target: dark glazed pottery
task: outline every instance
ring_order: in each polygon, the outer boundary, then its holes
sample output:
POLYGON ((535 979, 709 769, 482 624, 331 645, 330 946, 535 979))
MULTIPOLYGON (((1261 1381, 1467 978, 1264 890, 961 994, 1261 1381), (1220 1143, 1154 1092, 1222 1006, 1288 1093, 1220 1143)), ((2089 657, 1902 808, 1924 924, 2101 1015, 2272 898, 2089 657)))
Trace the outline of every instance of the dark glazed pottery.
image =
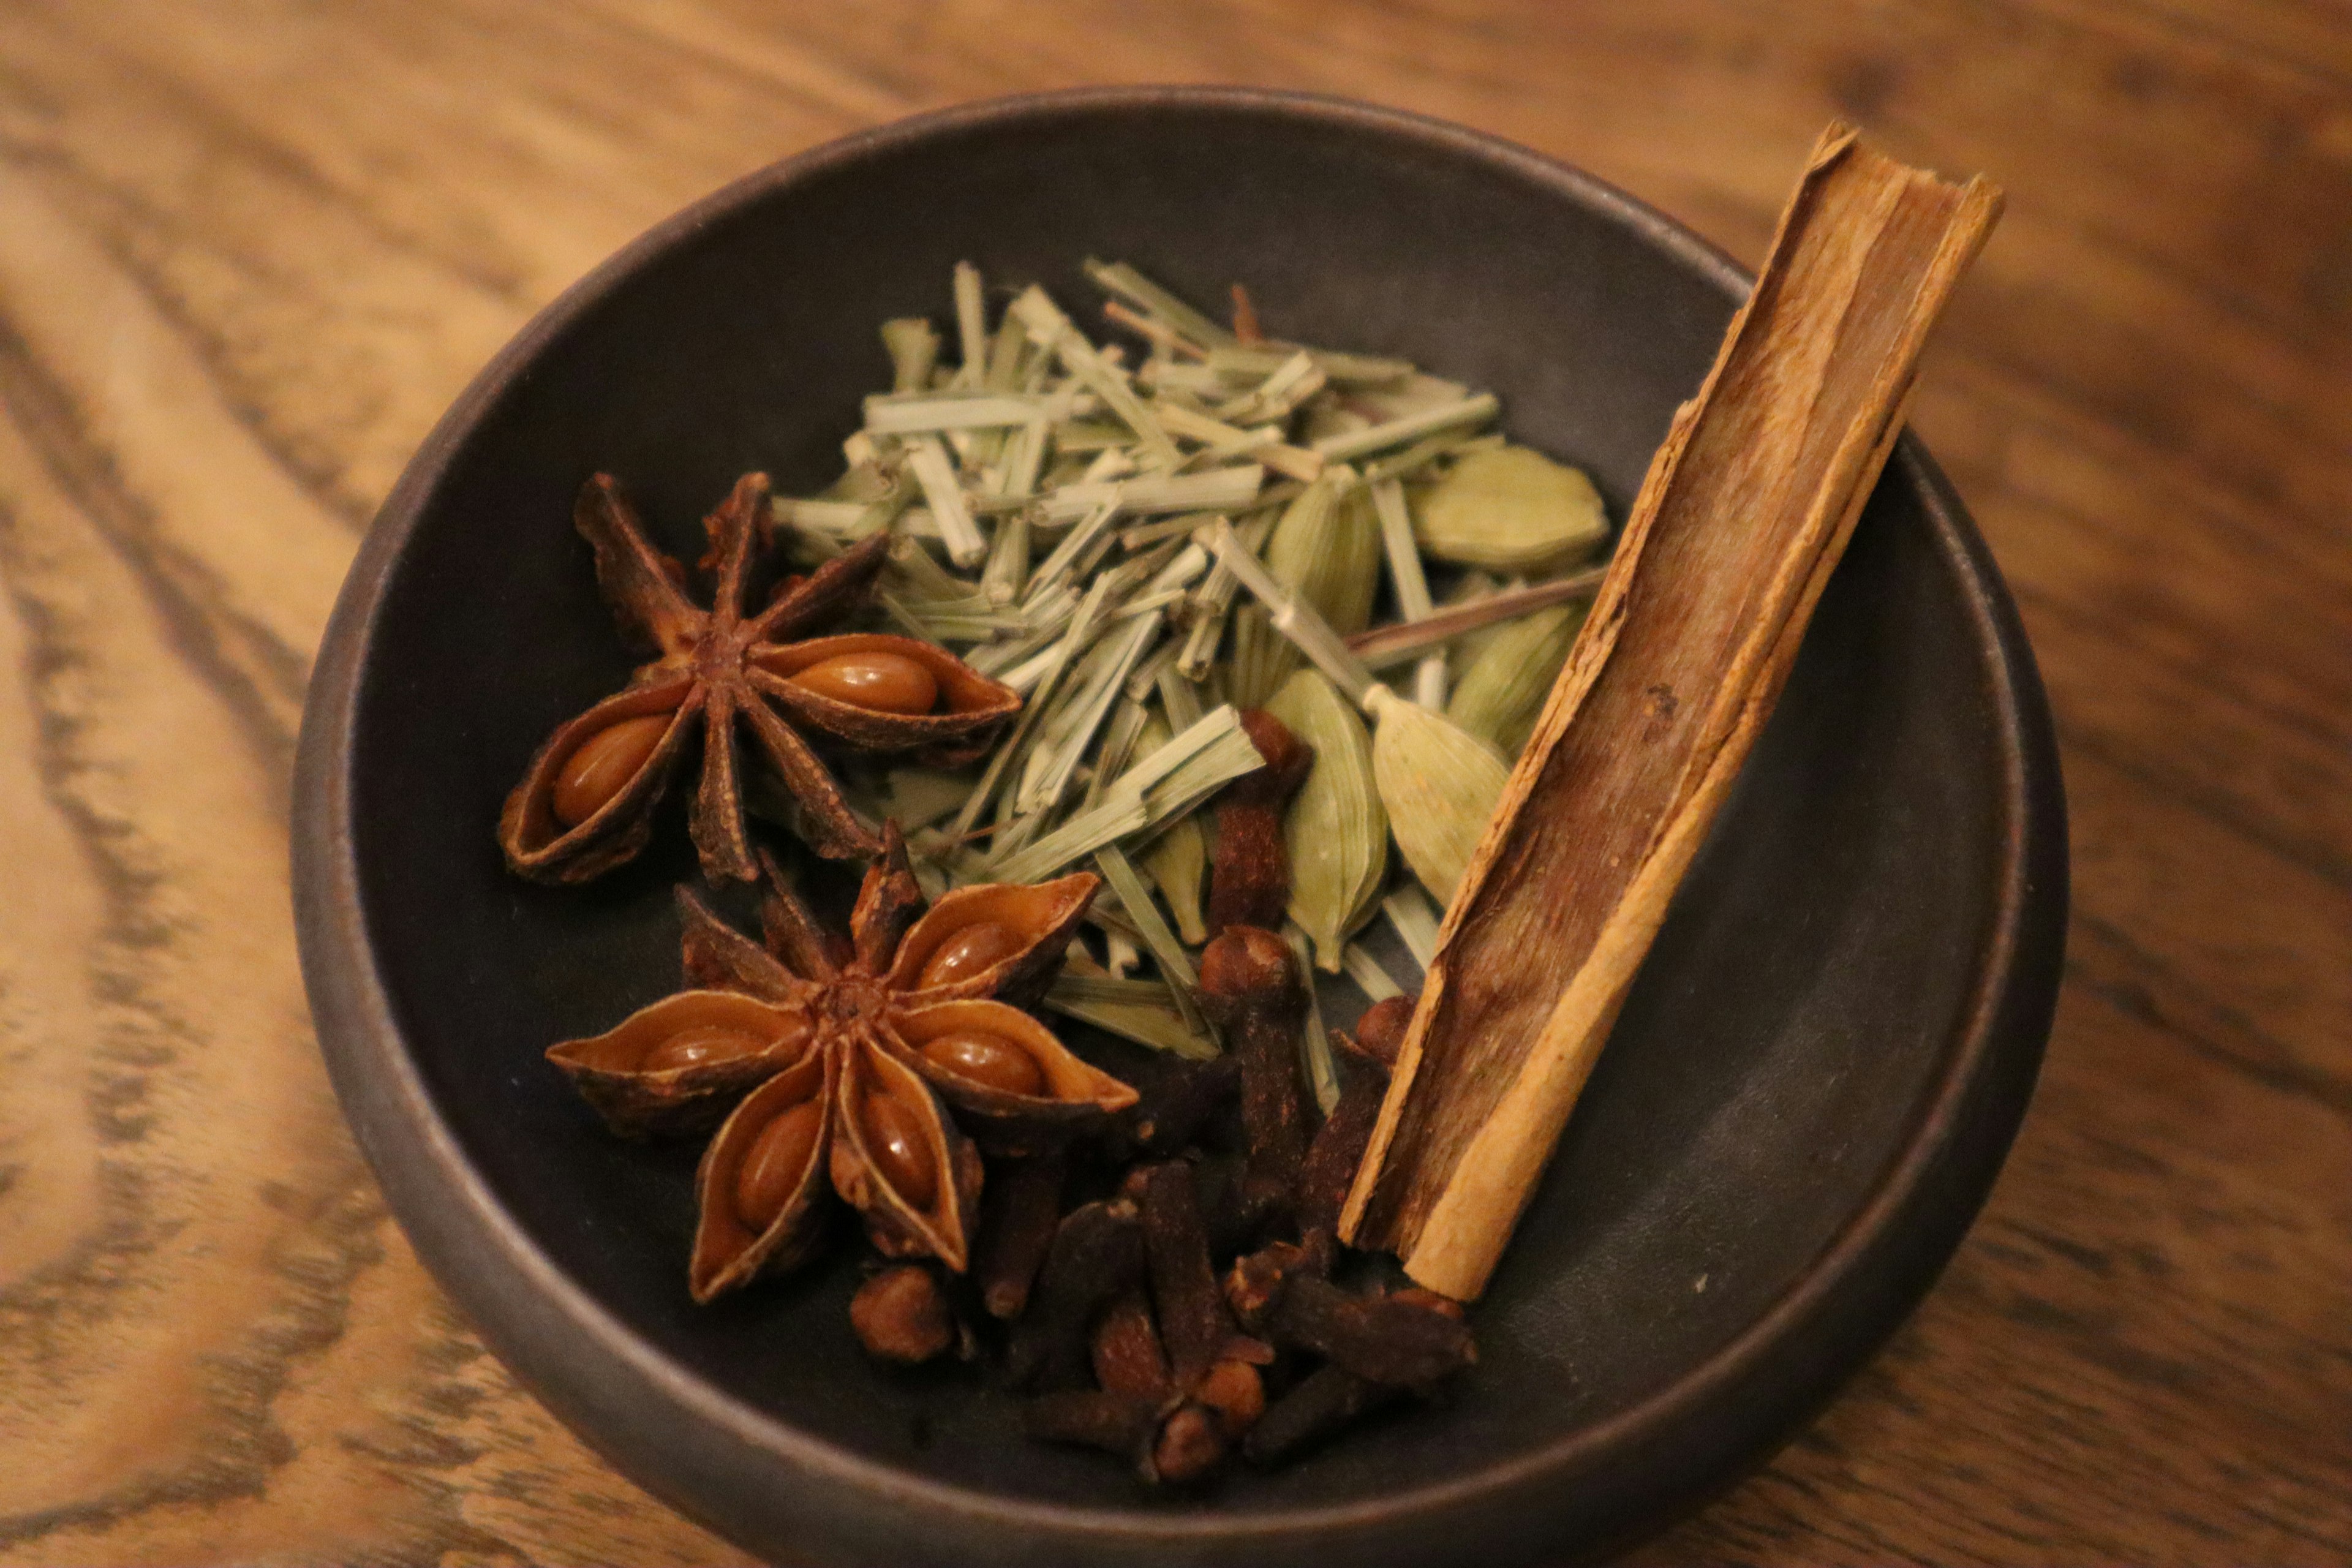
POLYGON ((1363 106, 1249 90, 1100 90, 980 105, 860 134, 754 174, 660 226, 563 296, 499 355, 423 447, 360 552, 317 665, 296 780, 296 893, 310 997, 341 1101, 415 1247, 518 1374, 625 1472, 751 1550, 790 1561, 871 1563, 1512 1563, 1598 1556, 1705 1498, 1786 1439, 1913 1307, 1958 1243, 1990 1184, 2029 1098, 2053 1004, 2066 894, 2063 800, 2043 697, 2007 595, 1960 505, 1916 441, 1902 444, 1824 597, 1781 705, 1660 937, 1542 1191, 1477 1316, 1484 1359, 1444 1405, 1375 1426, 1276 1474, 1234 1473, 1205 1499, 1150 1497, 1101 1457, 1021 1442, 1012 1405, 969 1372, 892 1375, 863 1361, 845 1325, 854 1251, 704 1310, 686 1294, 692 1149, 616 1144, 540 1054, 550 1041, 601 1030, 677 981, 671 882, 691 873, 681 825, 665 822, 646 859, 582 891, 534 888, 507 874, 492 836, 500 801, 545 733, 626 675, 568 510, 592 469, 620 474, 675 549, 747 467, 803 493, 831 479, 863 393, 887 380, 877 323, 943 307, 950 265, 970 258, 995 285, 1042 279, 1083 320, 1097 321, 1082 257, 1127 258, 1203 304, 1245 279, 1272 332, 1412 359, 1501 395, 1513 434, 1591 470, 1620 519, 1676 403, 1696 388, 1745 281, 1729 261, 1666 219, 1577 172, 1462 130, 1363 106))

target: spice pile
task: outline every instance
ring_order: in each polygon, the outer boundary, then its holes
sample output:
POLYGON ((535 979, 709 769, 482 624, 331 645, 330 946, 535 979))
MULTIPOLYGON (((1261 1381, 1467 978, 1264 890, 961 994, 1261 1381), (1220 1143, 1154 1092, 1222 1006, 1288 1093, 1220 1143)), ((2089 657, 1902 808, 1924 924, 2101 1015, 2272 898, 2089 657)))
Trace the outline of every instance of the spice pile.
POLYGON ((499 837, 518 874, 573 884, 635 857, 688 751, 701 753, 688 819, 708 879, 762 884, 759 942, 681 887, 685 988, 549 1055, 617 1134, 713 1134, 699 1164, 689 1287, 700 1301, 811 1256, 837 1194, 886 1260, 853 1302, 852 1326, 871 1354, 898 1363, 1000 1351, 1033 1436, 1108 1448, 1151 1481, 1197 1481, 1234 1451, 1273 1463, 1406 1393, 1426 1394, 1475 1357, 1460 1307, 1344 1255, 1334 1236, 1411 1014, 1411 998, 1358 936, 1381 912, 1424 966, 1440 919, 1580 622, 1607 522, 1584 476, 1491 433, 1496 399, 1391 361, 1268 342, 1238 288, 1233 328, 1219 327, 1123 265, 1087 264, 1143 356, 1093 343, 1040 288, 1022 290, 992 325, 976 270, 954 274, 955 367, 928 321, 886 323, 895 389, 869 398, 842 479, 819 498, 781 499, 748 474, 705 522, 712 607, 702 609, 604 475, 584 488, 574 515, 625 638, 651 656, 625 689, 555 731, 507 804, 499 837), (845 935, 830 931, 747 823, 771 818, 820 857, 868 862, 845 935), (1076 1018, 1167 1055, 1131 1088, 1061 1043, 1025 1006, 1076 1018), (1344 973, 1371 1004, 1352 1036, 1325 1028, 1313 974, 1344 973))

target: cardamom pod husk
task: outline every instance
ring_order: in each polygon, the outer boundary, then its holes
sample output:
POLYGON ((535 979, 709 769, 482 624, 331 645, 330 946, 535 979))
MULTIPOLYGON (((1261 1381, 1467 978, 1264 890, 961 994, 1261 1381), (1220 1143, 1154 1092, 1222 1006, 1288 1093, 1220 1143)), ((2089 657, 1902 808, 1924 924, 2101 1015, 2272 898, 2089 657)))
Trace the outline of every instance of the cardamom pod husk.
POLYGON ((1538 610, 1508 623, 1462 672, 1446 709, 1447 716, 1466 731, 1492 743, 1507 759, 1515 759, 1524 747, 1590 607, 1575 603, 1538 610))
POLYGON ((1507 571, 1555 568, 1583 557, 1608 539, 1608 524, 1601 496, 1584 473, 1525 447, 1510 446, 1464 454, 1418 496, 1413 513, 1416 538, 1427 555, 1450 562, 1507 571))
POLYGON ((1375 684, 1366 701, 1374 710, 1373 773, 1399 848, 1410 868, 1444 907, 1449 904, 1504 791, 1509 770, 1503 757, 1488 742, 1464 731, 1451 721, 1375 684))
MULTIPOLYGON (((1382 545, 1370 494, 1353 470, 1337 464, 1314 480, 1289 504, 1269 535, 1261 557, 1273 577, 1315 610, 1342 637, 1364 629, 1369 624, 1381 574, 1382 545)), ((1226 694, 1239 708, 1262 707, 1302 660, 1297 649, 1268 623, 1263 605, 1236 605, 1226 694)))
POLYGON ((1347 938, 1374 910, 1387 874, 1389 818, 1374 778, 1371 737, 1355 707, 1318 670, 1307 668, 1295 671, 1265 707, 1314 751, 1317 762, 1286 811, 1282 828, 1291 864, 1290 916, 1312 939, 1318 966, 1333 973, 1341 971, 1347 938))

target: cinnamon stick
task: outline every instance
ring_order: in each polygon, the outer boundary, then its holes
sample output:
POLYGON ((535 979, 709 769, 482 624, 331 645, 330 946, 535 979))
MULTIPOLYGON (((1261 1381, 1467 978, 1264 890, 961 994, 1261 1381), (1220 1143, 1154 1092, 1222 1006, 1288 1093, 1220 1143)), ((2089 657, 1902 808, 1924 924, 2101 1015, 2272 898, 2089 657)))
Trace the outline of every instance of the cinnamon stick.
POLYGON ((1481 1293, 1554 1147, 1680 879, 1779 695, 1813 606, 1897 434, 1926 336, 1999 214, 2000 192, 1979 179, 1958 187, 1866 148, 1850 129, 1833 124, 1818 143, 1782 219, 1763 271, 1696 398, 1679 410, 1646 478, 1590 617, 1461 884, 1341 1224, 1344 1239, 1396 1252, 1416 1281, 1458 1300, 1481 1293))

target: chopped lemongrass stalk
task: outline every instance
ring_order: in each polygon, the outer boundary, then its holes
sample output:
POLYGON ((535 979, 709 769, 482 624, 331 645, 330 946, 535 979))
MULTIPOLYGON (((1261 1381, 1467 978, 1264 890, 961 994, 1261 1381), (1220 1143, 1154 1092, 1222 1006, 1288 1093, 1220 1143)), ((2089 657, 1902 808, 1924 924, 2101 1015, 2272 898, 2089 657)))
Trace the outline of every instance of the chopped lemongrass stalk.
POLYGON ((929 388, 940 345, 940 337, 928 320, 919 317, 887 320, 880 328, 880 334, 893 364, 894 391, 903 393, 915 392, 929 388))
POLYGON ((1097 506, 1074 529, 1069 531, 1032 576, 1027 597, 1033 601, 1067 582, 1075 572, 1079 556, 1110 526, 1119 511, 1116 499, 1108 500, 1097 506))
POLYGON ((1103 742, 1097 752, 1086 798, 1087 805, 1097 804, 1115 778, 1125 771, 1133 756, 1134 747, 1150 721, 1150 710, 1142 700, 1127 694, 1105 730, 1103 742))
POLYGON ((1027 581, 1031 528, 1026 513, 1014 512, 997 524, 982 577, 982 593, 990 603, 1006 606, 1024 598, 1027 581))
POLYGON ((1103 310, 1105 319, 1145 337, 1160 353, 1181 356, 1197 361, 1204 356, 1206 350, 1184 337, 1166 323, 1116 300, 1106 301, 1103 310))
POLYGON ((954 836, 961 840, 970 835, 1035 731, 1042 704, 1086 639, 1089 637, 1108 593, 1108 584, 1095 584, 1074 614, 1070 629, 1046 654, 1048 662, 1036 678, 1037 696, 1025 702, 1009 734, 1000 742, 955 824, 954 836))
POLYGON ((1138 464, 1130 445, 1123 445, 1098 451, 1076 482, 1083 484, 1102 484, 1127 478, 1137 471, 1138 464))
POLYGON ((1498 449, 1507 443, 1500 432, 1475 434, 1458 429, 1442 432, 1416 442, 1402 450, 1366 464, 1363 470, 1368 480, 1375 482, 1386 479, 1410 479, 1432 463, 1444 458, 1477 450, 1498 449))
POLYGON ((1607 568, 1597 567, 1542 584, 1499 593, 1435 612, 1422 620, 1381 627, 1347 638, 1348 647, 1370 668, 1380 668, 1408 660, 1425 648, 1448 643, 1489 626, 1558 604, 1590 598, 1597 592, 1607 568))
MULTIPOLYGON (((1193 621, 1178 658, 1178 668, 1188 680, 1197 682, 1206 676, 1223 634, 1227 616, 1238 583, 1231 568, 1218 561, 1194 595, 1193 621)), ((1238 528, 1237 538, 1254 554, 1261 549, 1276 519, 1271 513, 1254 518, 1238 528)), ((1229 521, 1222 516, 1203 519, 1206 527, 1229 521)))
POLYGON ((1169 1001, 1166 990, 1155 982, 1129 982, 1065 973, 1053 984, 1041 1002, 1045 1008, 1139 1045, 1188 1059, 1209 1060, 1221 1054, 1216 1043, 1191 1031, 1169 1001), (1102 989, 1116 985, 1123 988, 1115 992, 1102 989))
POLYGON ((966 569, 982 564, 989 550, 968 508, 946 449, 936 435, 919 437, 908 447, 908 463, 922 489, 929 509, 953 561, 966 569))
POLYGON ((1382 902, 1382 909, 1409 952, 1425 973, 1436 953, 1440 926, 1439 916, 1423 889, 1411 881, 1404 881, 1382 902))
POLYGON ((844 538, 857 534, 873 509, 873 503, 855 500, 809 500, 776 497, 772 505, 773 515, 794 527, 844 538))
POLYGON ((1307 1003, 1299 1044, 1302 1071, 1322 1113, 1328 1117, 1338 1101, 1340 1090, 1331 1045, 1321 1011, 1307 936, 1296 922, 1286 921, 1281 934, 1297 959, 1301 973, 1307 977, 1304 987, 1307 1003))
POLYGON ((1052 428, 1053 449, 1064 455, 1096 453, 1124 447, 1132 443, 1132 434, 1113 422, 1073 419, 1052 428))
MULTIPOLYGON (((1335 385, 1356 387, 1389 385, 1415 374, 1416 365, 1408 361, 1308 348, 1315 363, 1335 385)), ((1269 378, 1299 351, 1299 345, 1271 343, 1251 346, 1213 348, 1207 358, 1210 367, 1229 383, 1256 383, 1269 378)))
POLYGON ((1313 443, 1314 448, 1330 461, 1344 461, 1405 444, 1442 430, 1480 424, 1494 417, 1499 411, 1499 401, 1492 393, 1482 394, 1349 433, 1327 437, 1313 443))
MULTIPOLYGON (((1391 579, 1403 620, 1423 621, 1435 609, 1413 533, 1402 482, 1392 478, 1373 481, 1370 490, 1381 528, 1391 572, 1391 579)), ((1446 700, 1447 658, 1443 646, 1422 655, 1415 670, 1414 700, 1425 708, 1443 709, 1446 700)))
POLYGON ((1154 614, 1134 626, 1124 643, 1116 643, 1117 654, 1103 666, 1099 687, 1087 689, 1077 721, 1067 735, 1057 740, 1056 760, 1041 790, 1042 804, 1055 805, 1064 797, 1084 753, 1123 690, 1126 678, 1160 631, 1160 618, 1154 614))
POLYGON ((1157 689, 1163 671, 1171 669, 1181 647, 1180 642, 1172 637, 1161 640, 1130 674, 1124 689, 1128 699, 1138 703, 1146 702, 1157 689))
POLYGON ((866 431, 876 435, 902 435, 1024 426, 1042 422, 1047 405, 1046 399, 991 393, 982 391, 868 396, 864 405, 866 431))
POLYGON ((1041 287, 1033 285, 1013 300, 1010 308, 1034 337, 1051 351, 1069 373, 1102 399, 1107 407, 1130 427, 1157 466, 1173 467, 1180 456, 1171 438, 1129 385, 1122 374, 1090 343, 1041 287))
POLYGON ((1320 455, 1286 443, 1277 426, 1263 426, 1254 429, 1238 427, 1172 401, 1156 400, 1152 405, 1166 428, 1175 437, 1205 445, 1209 456, 1223 458, 1247 455, 1255 457, 1268 468, 1291 478, 1310 481, 1320 473, 1326 461, 1320 455))
POLYGON ((952 272, 952 293, 956 314, 961 358, 955 384, 965 387, 980 387, 985 374, 988 344, 982 278, 978 268, 968 261, 958 261, 952 272))
POLYGON ((1234 383, 1220 375, 1206 363, 1150 361, 1139 372, 1139 380, 1156 393, 1177 392, 1205 399, 1225 398, 1234 392, 1234 383))
POLYGON ((1372 1004, 1391 999, 1405 994, 1403 989, 1369 951, 1360 944, 1350 942, 1343 950, 1342 960, 1345 972, 1372 1004))
POLYGON ((1139 551, 1173 538, 1189 538, 1199 529, 1224 513, 1202 511, 1176 514, 1150 522, 1133 525, 1120 530, 1121 548, 1130 552, 1139 551))
POLYGON ((1376 680, 1343 641, 1312 608, 1296 599, 1241 542, 1229 523, 1221 521, 1204 531, 1204 542, 1242 584, 1266 607, 1270 626, 1286 637, 1323 670, 1350 700, 1363 706, 1376 680))
POLYGON ((1250 423, 1286 420, 1305 402, 1323 390, 1329 381, 1327 374, 1309 353, 1302 349, 1278 366, 1253 390, 1218 405, 1221 417, 1250 423))
POLYGON ((934 630, 927 621, 914 614, 905 603, 887 592, 877 592, 875 595, 876 601, 887 617, 897 624, 902 632, 919 641, 944 646, 944 637, 934 630))
POLYGON ((1001 320, 990 342, 986 366, 982 384, 987 389, 1003 392, 1014 391, 1022 384, 1024 359, 1033 351, 1025 330, 1016 319, 1007 315, 1001 320))
POLYGON ((1205 717, 1196 687, 1174 669, 1164 669, 1158 679, 1158 692, 1165 717, 1174 733, 1186 732, 1205 717))
POLYGON ((1082 265, 1088 278, 1108 293, 1113 294, 1203 351, 1232 345, 1238 342, 1234 334, 1126 263, 1087 258, 1082 265))
POLYGON ((860 429, 845 438, 842 447, 845 463, 853 469, 878 462, 879 449, 871 437, 860 429))
POLYGON ((1233 512, 1249 507, 1255 500, 1267 470, 1255 462, 1175 476, 1150 476, 1118 482, 1065 484, 1039 500, 1041 520, 1048 523, 1076 521, 1107 502, 1131 516, 1188 511, 1233 512))
POLYGON ((1099 805, 1083 811, 1013 855, 991 858, 990 875, 1007 883, 1034 883, 1112 842, 1142 837, 1193 809, 1225 783, 1265 765, 1233 708, 1223 706, 1137 763, 1109 787, 1099 805))
POLYGON ((1094 858, 1097 868, 1122 907, 1151 955, 1177 1008, 1189 1023, 1205 1032, 1192 995, 1199 984, 1198 973, 1178 936, 1163 916, 1144 880, 1124 851, 1114 844, 1098 850, 1094 858))

